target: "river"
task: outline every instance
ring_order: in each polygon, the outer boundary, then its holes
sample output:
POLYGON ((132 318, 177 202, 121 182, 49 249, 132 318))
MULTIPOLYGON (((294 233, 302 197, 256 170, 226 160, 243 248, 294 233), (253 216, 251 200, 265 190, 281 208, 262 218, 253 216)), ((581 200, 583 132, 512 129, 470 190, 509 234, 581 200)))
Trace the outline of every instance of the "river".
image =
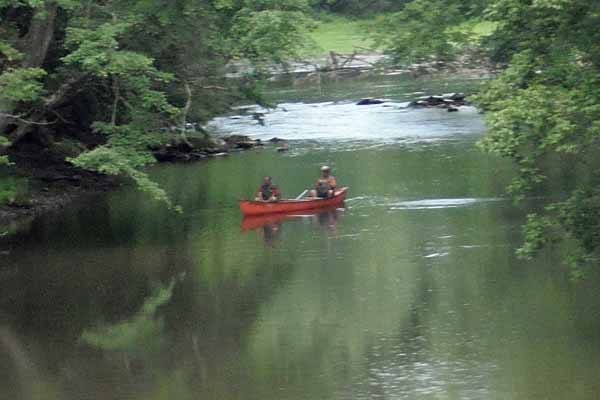
POLYGON ((513 255, 521 240, 521 226, 526 211, 508 200, 503 191, 515 172, 509 163, 481 152, 475 144, 486 133, 481 114, 471 107, 454 114, 434 109, 406 109, 406 101, 423 93, 475 90, 481 80, 444 77, 415 79, 398 76, 381 76, 339 81, 270 83, 266 88, 267 98, 278 106, 265 114, 265 127, 243 112, 213 120, 212 129, 267 139, 275 136, 289 140, 290 151, 278 154, 273 146, 194 164, 157 166, 151 173, 185 211, 179 216, 128 187, 39 219, 15 238, 0 260, 0 399, 274 399, 597 399, 600 392, 600 298, 597 294, 598 275, 591 272, 583 282, 573 282, 557 251, 547 251, 532 263, 519 260, 513 255), (294 196, 313 183, 322 164, 331 165, 340 184, 351 187, 344 209, 265 223, 243 223, 236 200, 253 195, 263 175, 271 174, 287 196, 294 196), (361 107, 353 103, 363 95, 389 98, 387 104, 361 107))

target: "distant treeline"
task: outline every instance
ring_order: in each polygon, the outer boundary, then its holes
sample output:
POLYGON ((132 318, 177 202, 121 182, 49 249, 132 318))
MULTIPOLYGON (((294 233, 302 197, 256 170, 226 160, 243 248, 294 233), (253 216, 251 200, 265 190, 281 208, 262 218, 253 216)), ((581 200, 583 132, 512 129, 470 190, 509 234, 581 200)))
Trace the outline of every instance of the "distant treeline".
POLYGON ((412 0, 316 0, 313 6, 316 11, 322 11, 342 14, 348 16, 361 17, 365 17, 370 15, 399 10, 407 3, 412 0))

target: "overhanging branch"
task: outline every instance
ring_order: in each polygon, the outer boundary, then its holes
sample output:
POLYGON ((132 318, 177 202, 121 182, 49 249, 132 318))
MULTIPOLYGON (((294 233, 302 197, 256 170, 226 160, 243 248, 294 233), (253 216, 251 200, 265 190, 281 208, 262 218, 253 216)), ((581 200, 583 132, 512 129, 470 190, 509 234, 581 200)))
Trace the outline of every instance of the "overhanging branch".
POLYGON ((2 113, 0 113, 0 117, 11 119, 20 122, 30 125, 52 125, 57 123, 58 119, 51 122, 41 122, 33 121, 25 119, 23 115, 17 115, 2 113))

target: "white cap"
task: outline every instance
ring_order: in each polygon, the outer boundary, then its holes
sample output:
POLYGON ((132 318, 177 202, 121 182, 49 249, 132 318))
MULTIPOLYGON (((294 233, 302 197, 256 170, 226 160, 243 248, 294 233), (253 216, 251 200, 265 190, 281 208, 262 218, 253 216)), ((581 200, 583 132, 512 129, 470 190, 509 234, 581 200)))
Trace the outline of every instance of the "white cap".
POLYGON ((321 167, 321 171, 328 171, 332 169, 329 166, 325 165, 321 167))

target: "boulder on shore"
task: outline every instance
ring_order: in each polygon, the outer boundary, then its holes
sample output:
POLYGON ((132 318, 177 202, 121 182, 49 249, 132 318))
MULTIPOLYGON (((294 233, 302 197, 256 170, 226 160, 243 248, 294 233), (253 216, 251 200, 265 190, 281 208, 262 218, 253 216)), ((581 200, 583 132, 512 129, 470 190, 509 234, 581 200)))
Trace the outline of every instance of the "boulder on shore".
POLYGON ((158 162, 186 162, 200 160, 208 157, 208 153, 201 151, 197 151, 183 152, 179 151, 176 147, 164 147, 153 152, 154 156, 158 162))
POLYGON ((363 105, 376 105, 385 103, 385 101, 379 99, 369 98, 364 98, 360 100, 356 105, 362 106, 363 105))
POLYGON ((236 148, 248 149, 257 146, 261 146, 262 142, 259 139, 255 140, 247 136, 243 135, 230 135, 232 136, 227 136, 223 138, 229 147, 236 148))
POLYGON ((172 138, 167 144, 152 149, 154 157, 160 162, 181 162, 194 161, 206 158, 211 154, 227 151, 227 143, 219 139, 213 138, 205 134, 199 135, 180 136, 172 138))
POLYGON ((253 141, 242 141, 244 142, 239 142, 235 143, 235 147, 237 148, 244 149, 250 149, 256 146, 256 143, 253 141))
POLYGON ((249 141, 251 140, 248 136, 244 135, 233 134, 233 135, 223 137, 223 138, 227 144, 235 144, 239 142, 249 141))
POLYGON ((243 135, 232 135, 224 138, 225 141, 230 148, 246 149, 250 149, 259 146, 264 145, 260 139, 254 140, 247 136, 243 135))
POLYGON ((236 152, 254 148, 258 146, 264 146, 264 143, 259 139, 254 140, 247 136, 243 135, 233 135, 221 138, 217 137, 212 137, 206 134, 197 135, 181 136, 171 139, 167 144, 151 148, 154 156, 159 162, 183 162, 194 161, 211 157, 220 157, 226 155, 231 152, 236 152))

